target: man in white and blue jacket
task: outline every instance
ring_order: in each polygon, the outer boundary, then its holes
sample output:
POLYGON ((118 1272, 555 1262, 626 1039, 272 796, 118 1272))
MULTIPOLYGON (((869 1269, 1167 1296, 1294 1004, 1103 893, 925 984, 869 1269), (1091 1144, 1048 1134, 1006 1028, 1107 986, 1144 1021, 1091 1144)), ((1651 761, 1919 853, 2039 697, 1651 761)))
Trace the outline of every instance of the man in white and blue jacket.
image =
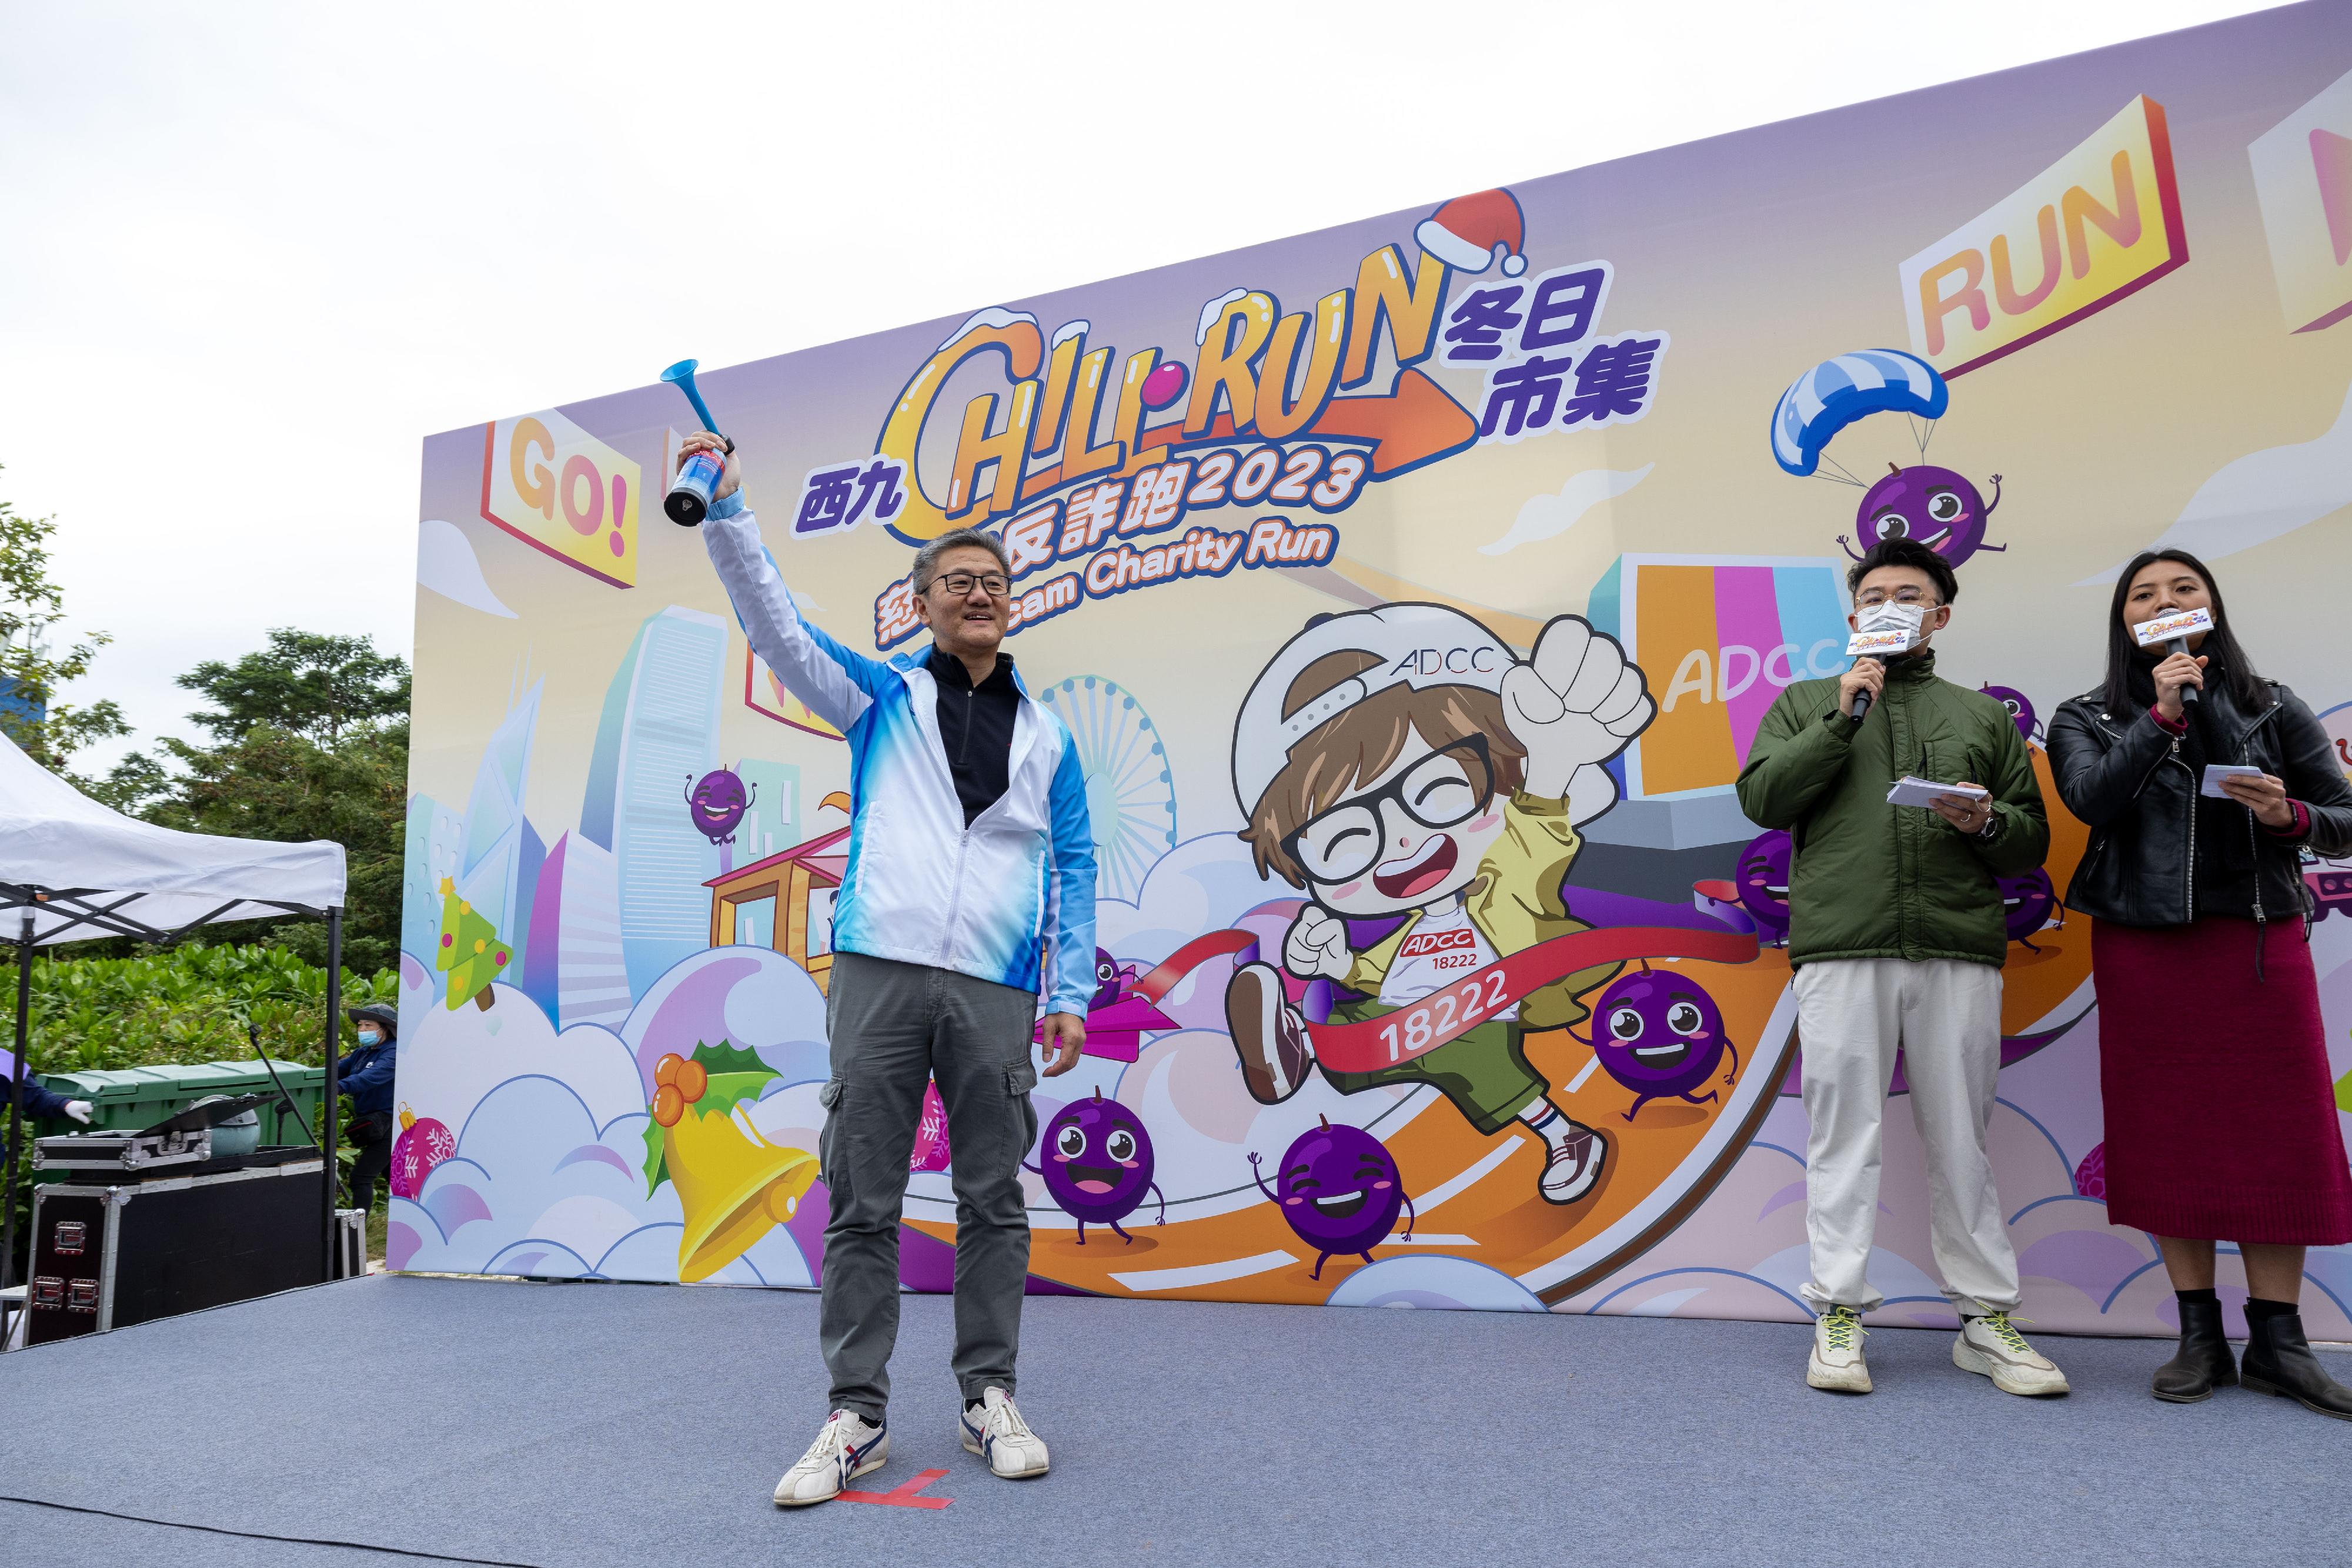
POLYGON ((1013 1404, 1014 1367, 1030 1244, 1020 1166, 1036 1134, 1030 1047, 1042 988, 1049 1077, 1076 1065, 1095 978, 1095 857, 1082 769, 1068 729, 1028 695, 1002 644, 1010 615, 1010 566, 1000 540, 962 529, 927 542, 913 558, 911 589, 933 643, 925 653, 876 661, 803 622, 745 505, 732 444, 705 432, 683 442, 678 461, 702 451, 725 454, 725 473, 701 528, 708 551, 752 645, 788 689, 848 738, 853 831, 835 907, 828 1008, 831 1064, 820 1156, 831 1199, 822 1277, 821 1344, 832 1382, 830 1416, 815 1442, 774 1490, 780 1507, 823 1502, 887 1458, 887 1368, 898 1318, 898 1224, 926 1082, 936 1079, 947 1113, 957 1212, 954 1370, 962 1392, 960 1438, 1000 1477, 1043 1475, 1048 1452, 1013 1404))

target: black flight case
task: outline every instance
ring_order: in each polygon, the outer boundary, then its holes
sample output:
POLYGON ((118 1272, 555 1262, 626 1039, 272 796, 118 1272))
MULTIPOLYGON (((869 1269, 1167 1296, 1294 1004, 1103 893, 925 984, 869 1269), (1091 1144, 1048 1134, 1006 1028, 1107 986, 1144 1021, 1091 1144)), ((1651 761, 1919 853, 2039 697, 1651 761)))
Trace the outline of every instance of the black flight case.
POLYGON ((315 1145, 265 1147, 239 1155, 214 1156, 209 1125, 184 1125, 201 1113, 187 1113, 142 1133, 87 1133, 39 1139, 34 1166, 55 1176, 35 1188, 26 1344, 39 1344, 325 1281, 327 1264, 322 1237, 324 1163, 315 1145))

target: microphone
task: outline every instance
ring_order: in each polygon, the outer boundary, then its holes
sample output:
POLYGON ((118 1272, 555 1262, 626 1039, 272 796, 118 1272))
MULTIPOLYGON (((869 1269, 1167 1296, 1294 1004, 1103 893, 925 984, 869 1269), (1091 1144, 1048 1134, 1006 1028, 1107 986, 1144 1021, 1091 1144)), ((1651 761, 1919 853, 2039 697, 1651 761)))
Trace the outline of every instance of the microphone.
MULTIPOLYGON (((1887 658, 1909 652, 1920 643, 1919 633, 1925 612, 1921 606, 1891 601, 1874 607, 1860 620, 1844 650, 1850 658, 1870 657, 1884 664, 1887 658)), ((1856 727, 1863 722, 1872 703, 1871 694, 1866 690, 1856 692, 1851 717, 1856 727)))
MULTIPOLYGON (((2168 653, 2185 653, 2189 652, 2188 636, 2193 633, 2212 631, 2214 622, 2209 610, 2199 608, 2158 616, 2139 624, 2134 631, 2138 646, 2145 650, 2162 644, 2168 653)), ((2184 684, 2179 690, 2179 698, 2184 706, 2197 704, 2201 698, 2197 685, 2184 684)))

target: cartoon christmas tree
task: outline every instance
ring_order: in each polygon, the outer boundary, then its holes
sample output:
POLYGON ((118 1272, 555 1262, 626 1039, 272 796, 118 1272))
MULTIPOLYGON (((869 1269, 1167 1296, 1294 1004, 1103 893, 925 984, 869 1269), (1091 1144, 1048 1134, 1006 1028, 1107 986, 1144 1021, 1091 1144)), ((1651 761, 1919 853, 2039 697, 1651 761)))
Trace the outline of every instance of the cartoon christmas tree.
POLYGON ((468 999, 486 1011, 493 1006, 491 985, 511 960, 511 948, 499 941, 493 925, 456 894, 452 879, 445 876, 440 883, 444 907, 436 968, 447 973, 446 1007, 453 1011, 468 999))

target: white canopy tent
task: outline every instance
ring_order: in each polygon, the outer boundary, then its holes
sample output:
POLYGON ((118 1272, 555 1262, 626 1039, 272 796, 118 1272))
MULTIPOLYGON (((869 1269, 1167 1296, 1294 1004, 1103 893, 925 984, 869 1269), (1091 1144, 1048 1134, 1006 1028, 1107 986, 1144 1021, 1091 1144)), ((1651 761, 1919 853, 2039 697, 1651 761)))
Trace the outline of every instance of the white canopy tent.
POLYGON ((324 1245, 332 1248, 336 1125, 337 1017, 340 1011, 341 916, 345 893, 344 849, 332 841, 285 843, 176 831, 126 817, 91 800, 43 768, 0 734, 0 940, 17 948, 14 1055, 8 1062, 5 1218, 0 1225, 0 1288, 13 1283, 16 1182, 29 1030, 31 958, 37 946, 117 936, 165 945, 211 924, 289 915, 324 915, 329 926, 329 955, 324 1045, 327 1068, 322 1136, 326 1159, 324 1245))
POLYGON ((332 841, 285 843, 182 832, 128 818, 82 794, 0 735, 0 936, 23 942, 21 910, 30 914, 35 946, 119 935, 164 942, 203 925, 290 914, 322 915, 342 904, 345 888, 344 849, 332 841))

